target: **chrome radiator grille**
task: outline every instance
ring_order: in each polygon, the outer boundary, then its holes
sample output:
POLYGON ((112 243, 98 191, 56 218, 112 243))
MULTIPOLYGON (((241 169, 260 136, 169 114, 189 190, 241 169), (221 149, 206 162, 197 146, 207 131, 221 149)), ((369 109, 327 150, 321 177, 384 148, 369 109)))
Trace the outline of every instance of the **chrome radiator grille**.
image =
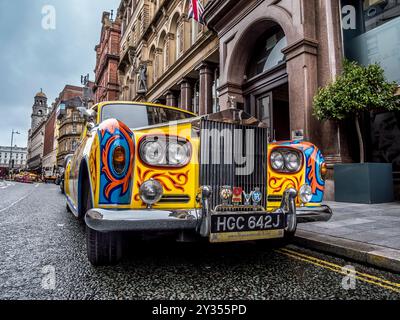
MULTIPOLYGON (((201 120, 201 126, 200 139, 201 143, 200 152, 200 184, 204 186, 211 186, 213 194, 210 203, 212 208, 222 204, 219 193, 221 186, 241 187, 247 194, 259 187, 263 196, 261 202, 257 204, 266 207, 267 152, 267 129, 249 126, 219 122, 208 120, 201 120)), ((244 197, 242 197, 242 204, 244 204, 244 197)))

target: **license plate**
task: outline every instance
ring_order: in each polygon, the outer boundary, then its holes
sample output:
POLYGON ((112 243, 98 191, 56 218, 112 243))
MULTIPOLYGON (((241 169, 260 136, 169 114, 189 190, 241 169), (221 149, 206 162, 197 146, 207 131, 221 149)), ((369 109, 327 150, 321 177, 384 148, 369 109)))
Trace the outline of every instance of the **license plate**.
POLYGON ((244 214, 240 213, 236 214, 215 214, 211 215, 211 227, 210 242, 226 242, 241 241, 254 240, 278 238, 282 238, 284 233, 284 226, 285 228, 284 217, 282 214, 276 214, 256 213, 244 214))

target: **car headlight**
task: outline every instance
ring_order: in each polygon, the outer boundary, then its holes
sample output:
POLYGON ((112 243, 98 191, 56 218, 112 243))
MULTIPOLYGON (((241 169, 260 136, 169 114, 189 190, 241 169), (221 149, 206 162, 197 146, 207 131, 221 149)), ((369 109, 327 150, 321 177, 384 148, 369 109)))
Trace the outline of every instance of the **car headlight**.
POLYGON ((190 158, 190 149, 188 144, 186 143, 174 142, 170 142, 168 145, 168 154, 167 160, 169 165, 178 166, 183 166, 187 164, 189 162, 190 158))
POLYGON ((166 153, 165 149, 165 145, 157 141, 145 141, 141 146, 140 151, 140 155, 142 160, 146 163, 153 166, 162 165, 165 161, 165 157, 166 153))
POLYGON ((272 168, 276 170, 280 170, 284 169, 285 161, 284 163, 284 158, 282 154, 283 153, 277 152, 279 151, 275 151, 271 153, 271 164, 272 168))
POLYGON ((306 184, 305 184, 300 187, 299 194, 300 200, 304 203, 309 203, 312 199, 313 195, 312 190, 310 186, 306 184))
POLYGON ((289 172, 295 172, 299 170, 301 166, 301 160, 300 155, 296 152, 294 152, 290 151, 285 154, 285 166, 289 172))
POLYGON ((186 166, 190 162, 191 154, 191 143, 185 139, 167 136, 147 136, 140 143, 140 159, 146 164, 151 166, 166 167, 181 167, 186 166))
POLYGON ((162 198, 163 192, 163 188, 160 182, 156 180, 152 179, 146 181, 140 186, 139 191, 139 195, 141 200, 146 204, 151 206, 152 205, 158 202, 162 198))
POLYGON ((277 148, 271 152, 270 159, 270 164, 273 170, 282 173, 294 173, 298 172, 301 168, 303 163, 302 153, 299 151, 292 148, 277 148))

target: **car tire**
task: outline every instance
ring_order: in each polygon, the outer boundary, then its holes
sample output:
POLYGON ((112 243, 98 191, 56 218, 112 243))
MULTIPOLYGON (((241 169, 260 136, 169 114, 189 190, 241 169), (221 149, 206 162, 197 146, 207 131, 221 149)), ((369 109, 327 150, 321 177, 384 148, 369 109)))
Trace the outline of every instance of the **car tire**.
POLYGON ((89 261, 93 266, 97 266, 112 265, 117 263, 120 259, 122 255, 121 239, 121 235, 116 232, 100 232, 92 229, 87 226, 86 228, 87 246, 87 256, 89 261))

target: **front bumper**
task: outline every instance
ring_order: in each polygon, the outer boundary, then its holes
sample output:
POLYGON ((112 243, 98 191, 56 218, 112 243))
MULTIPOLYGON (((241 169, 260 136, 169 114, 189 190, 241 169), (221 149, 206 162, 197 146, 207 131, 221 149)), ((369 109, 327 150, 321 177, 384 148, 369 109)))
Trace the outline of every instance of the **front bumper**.
MULTIPOLYGON (((209 226, 208 224, 210 213, 200 209, 186 210, 122 210, 100 209, 90 209, 85 217, 85 221, 88 227, 94 230, 102 232, 119 231, 198 231, 201 235, 205 237, 209 235, 209 226)), ((303 223, 321 221, 328 221, 332 215, 332 211, 328 206, 312 207, 294 208, 290 205, 282 206, 277 211, 285 213, 287 228, 288 231, 295 231, 297 223, 303 223)))
POLYGON ((85 216, 85 221, 88 227, 94 230, 102 232, 115 231, 164 231, 195 230, 199 224, 201 215, 201 211, 196 209, 190 210, 121 210, 99 209, 90 209, 85 216))

